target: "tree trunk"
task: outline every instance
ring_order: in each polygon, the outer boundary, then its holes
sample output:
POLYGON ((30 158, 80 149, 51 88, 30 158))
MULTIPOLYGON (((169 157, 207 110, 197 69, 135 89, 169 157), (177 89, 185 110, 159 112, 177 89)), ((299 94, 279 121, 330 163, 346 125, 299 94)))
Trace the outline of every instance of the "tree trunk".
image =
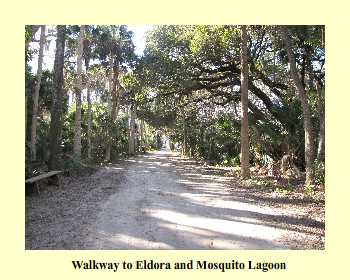
POLYGON ((118 103, 119 97, 118 99, 119 92, 117 89, 118 80, 119 74, 119 66, 117 61, 116 60, 113 64, 113 57, 111 53, 111 60, 110 65, 114 66, 112 67, 113 75, 112 84, 110 88, 111 101, 112 105, 111 112, 110 111, 111 122, 108 126, 108 135, 107 139, 106 148, 105 161, 110 161, 112 144, 115 137, 114 136, 114 127, 117 115, 117 109, 119 109, 118 103))
POLYGON ((249 162, 249 138, 248 115, 248 75, 247 52, 247 31, 246 26, 241 26, 241 108, 241 140, 241 176, 245 179, 250 177, 249 162))
MULTIPOLYGON (((109 93, 107 97, 108 106, 108 110, 109 116, 112 116, 112 110, 113 104, 112 100, 113 88, 113 61, 112 52, 111 55, 109 63, 109 69, 110 69, 108 77, 108 89, 109 93)), ((111 136, 111 125, 113 125, 109 123, 107 127, 106 147, 105 154, 105 161, 108 162, 110 161, 111 153, 111 147, 112 143, 111 136)))
POLYGON ((322 89, 321 85, 317 80, 316 82, 317 100, 317 104, 319 115, 320 120, 319 137, 317 153, 317 160, 320 161, 324 161, 325 159, 325 123, 324 108, 322 100, 323 100, 322 95, 322 89))
POLYGON ((130 119, 129 136, 129 155, 134 155, 135 153, 135 120, 136 104, 132 104, 130 108, 130 119))
POLYGON ((113 59, 111 58, 109 65, 110 69, 110 72, 108 76, 108 89, 109 93, 107 97, 108 107, 108 112, 111 116, 112 108, 112 101, 113 83, 113 59))
POLYGON ((91 90, 90 85, 88 82, 87 91, 87 101, 88 105, 87 116, 87 133, 88 151, 88 159, 91 160, 92 158, 92 149, 91 138, 92 120, 92 113, 91 94, 91 90))
POLYGON ((147 149, 149 145, 148 134, 147 124, 143 121, 142 122, 143 131, 144 137, 144 144, 145 150, 147 149))
POLYGON ((76 106, 75 119, 75 126, 74 143, 74 147, 73 149, 75 158, 79 160, 81 159, 81 151, 82 147, 81 142, 81 106, 82 100, 81 102, 82 84, 82 74, 83 52, 83 46, 84 40, 85 26, 81 24, 78 44, 77 55, 77 75, 75 87, 76 106))
POLYGON ((85 67, 87 78, 87 101, 88 105, 87 112, 87 146, 88 144, 87 150, 88 156, 87 154, 88 160, 91 160, 92 158, 92 145, 91 140, 92 120, 92 113, 91 94, 91 86, 92 84, 90 80, 89 70, 89 66, 90 58, 88 54, 85 54, 85 67))
POLYGON ((306 176, 306 181, 305 183, 307 186, 313 184, 313 172, 314 150, 314 138, 310 110, 305 89, 302 84, 302 82, 298 74, 298 71, 296 67, 296 63, 294 54, 292 50, 291 40, 290 39, 287 28, 283 25, 281 28, 281 34, 284 42, 288 57, 289 61, 290 69, 290 73, 296 88, 301 103, 303 114, 303 120, 305 136, 305 154, 306 176))
POLYGON ((183 140, 182 151, 182 155, 185 156, 187 155, 187 148, 186 137, 187 139, 186 135, 187 137, 186 132, 187 132, 186 127, 186 121, 184 113, 183 114, 183 140))
POLYGON ((116 120, 119 113, 120 107, 121 90, 121 86, 119 82, 118 81, 117 79, 116 88, 116 102, 114 116, 113 115, 114 121, 116 120))
MULTIPOLYGON (((30 38, 26 38, 25 43, 25 69, 27 69, 27 54, 30 42, 32 41, 36 33, 40 27, 40 25, 33 25, 31 26, 32 32, 32 36, 30 38)), ((27 103, 28 97, 29 96, 25 95, 25 130, 27 134, 27 103)), ((27 139, 27 138, 28 137, 24 138, 27 139)))
POLYGON ((40 42, 38 59, 38 63, 35 88, 33 99, 33 110, 32 114, 31 135, 30 149, 31 153, 31 160, 34 161, 36 160, 36 155, 37 125, 38 110, 39 94, 41 84, 42 72, 43 59, 43 55, 45 40, 45 25, 42 25, 41 27, 40 42))
POLYGON ((60 168, 61 161, 60 154, 61 135, 62 125, 62 104, 63 90, 64 80, 63 75, 64 61, 65 39, 65 29, 66 29, 64 25, 58 25, 57 30, 56 49, 54 65, 54 77, 53 82, 54 88, 52 101, 51 114, 51 121, 49 135, 49 152, 50 150, 49 160, 48 164, 49 170, 52 170, 60 168))
POLYGON ((139 127, 140 133, 140 141, 141 151, 144 151, 146 145, 145 144, 145 137, 144 126, 144 122, 141 118, 140 123, 140 129, 139 127))
POLYGON ((108 135, 108 139, 107 142, 108 140, 106 147, 105 161, 108 162, 110 161, 111 151, 111 140, 110 140, 108 135))

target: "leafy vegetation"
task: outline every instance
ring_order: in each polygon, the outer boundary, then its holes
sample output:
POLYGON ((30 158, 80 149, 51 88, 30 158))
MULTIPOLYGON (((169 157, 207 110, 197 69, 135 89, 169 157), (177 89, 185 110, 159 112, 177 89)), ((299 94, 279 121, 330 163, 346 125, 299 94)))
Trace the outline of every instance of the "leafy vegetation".
MULTIPOLYGON (((32 66, 38 50, 33 42, 38 35, 41 26, 26 26, 25 32, 26 48, 26 177, 32 176, 37 169, 52 169, 52 159, 55 154, 55 168, 73 168, 78 162, 92 164, 114 161, 150 149, 159 149, 168 141, 168 148, 179 151, 184 155, 227 167, 241 166, 241 144, 247 141, 249 166, 256 168, 254 172, 274 177, 295 176, 295 167, 299 170, 299 179, 306 180, 308 189, 315 190, 316 186, 324 186, 324 99, 325 77, 324 26, 247 26, 247 61, 242 60, 242 27, 227 25, 214 26, 172 25, 155 26, 147 33, 145 50, 142 56, 136 56, 132 32, 125 25, 115 26, 72 26, 48 27, 45 44, 51 47, 56 43, 56 61, 54 69, 44 69, 41 75, 34 151, 31 143, 34 94, 39 73, 34 73, 32 66), (248 71, 247 87, 248 93, 247 114, 249 131, 247 140, 242 138, 241 74, 242 64, 246 63, 248 71), (283 155, 293 155, 286 174, 280 174, 283 155), (60 68, 57 54, 60 46, 63 51, 63 63, 60 68), (82 73, 77 72, 78 63, 82 63, 82 73), (83 52, 79 57, 79 43, 83 52), (75 146, 77 140, 81 146, 75 146)), ((283 187, 274 187, 277 192, 288 193, 293 188, 288 184, 283 187)), ((45 55, 48 47, 44 47, 44 63, 48 59, 45 55)))

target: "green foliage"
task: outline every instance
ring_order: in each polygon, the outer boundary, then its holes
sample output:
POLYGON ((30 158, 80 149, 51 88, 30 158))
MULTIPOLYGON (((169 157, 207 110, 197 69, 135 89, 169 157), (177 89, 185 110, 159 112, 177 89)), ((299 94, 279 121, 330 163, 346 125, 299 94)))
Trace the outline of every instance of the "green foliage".
POLYGON ((304 190, 304 192, 305 196, 310 198, 314 197, 315 193, 313 187, 315 186, 311 185, 305 185, 304 190))
MULTIPOLYGON (((241 99, 233 97, 238 93, 232 90, 235 80, 239 78, 240 31, 238 26, 215 26, 202 25, 198 26, 158 26, 148 34, 145 56, 140 61, 139 75, 142 79, 142 84, 155 93, 155 98, 159 102, 155 107, 149 106, 145 109, 149 115, 162 116, 168 108, 184 105, 187 129, 191 132, 186 141, 192 152, 206 159, 227 165, 233 164, 232 158, 236 158, 239 153, 240 129, 239 124, 233 116, 233 112, 220 119, 215 115, 215 108, 221 108, 217 104, 222 102, 232 108, 241 99), (204 120, 202 111, 209 111, 204 120), (166 103, 165 107, 157 106, 166 103), (196 114, 202 115, 197 119, 196 114), (210 112, 207 108, 214 108, 210 112)), ((249 113, 251 132, 252 164, 260 164, 265 154, 278 161, 289 149, 295 152, 298 167, 304 169, 304 133, 301 107, 286 67, 287 59, 279 34, 279 29, 275 26, 249 26, 251 71, 250 75, 257 88, 251 91, 250 100, 259 104, 256 109, 263 115, 259 115, 252 109, 249 113)), ((322 59, 322 51, 318 50, 320 42, 318 29, 313 27, 295 26, 289 28, 295 43, 298 64, 303 64, 302 52, 310 51, 310 59, 322 59), (298 40, 306 43, 298 45, 298 40)), ((177 117, 174 123, 160 123, 160 125, 171 125, 176 132, 176 142, 183 143, 182 117, 177 117)))
POLYGON ((290 183, 286 184, 288 185, 283 186, 279 186, 275 188, 275 192, 279 193, 283 195, 287 195, 291 193, 295 188, 295 186, 294 186, 290 183))
MULTIPOLYGON (((27 43, 31 42, 31 41, 34 36, 34 30, 38 30, 32 25, 26 25, 25 28, 25 42, 27 43)), ((25 60, 26 62, 32 59, 32 55, 34 52, 35 51, 28 48, 26 53, 25 60)), ((37 25, 36 27, 38 27, 37 25)))
MULTIPOLYGON (((92 103, 92 124, 91 139, 93 147, 93 161, 97 162, 101 162, 104 160, 106 139, 107 135, 107 128, 111 125, 116 137, 116 141, 113 141, 112 146, 111 160, 117 160, 115 159, 126 157, 128 144, 128 117, 124 115, 119 116, 115 122, 113 123, 108 112, 108 108, 107 104, 92 103)), ((75 110, 75 104, 73 103, 70 107, 67 115, 64 121, 62 136, 64 149, 63 152, 69 154, 73 148, 74 140, 75 110)), ((82 106, 82 153, 87 155, 87 115, 88 105, 84 102, 82 106)))
MULTIPOLYGON (((89 70, 82 79, 85 87, 88 83, 93 92, 91 141, 93 145, 93 160, 99 162, 104 160, 106 139, 110 130, 116 137, 112 144, 112 161, 125 156, 128 149, 128 121, 127 110, 131 104, 136 105, 138 119, 148 124, 146 136, 148 148, 159 148, 161 144, 161 135, 165 134, 170 138, 172 146, 180 148, 185 146, 187 155, 207 160, 213 163, 228 166, 240 165, 240 27, 223 25, 167 25, 157 26, 148 32, 144 55, 140 57, 135 56, 131 33, 124 24, 112 26, 86 26, 86 38, 84 44, 85 65, 89 63, 89 70), (117 71, 120 84, 120 111, 116 121, 112 121, 107 104, 110 92, 108 82, 111 66, 117 71)), ((264 165, 267 158, 271 161, 279 160, 287 151, 293 151, 297 158, 296 163, 300 169, 304 169, 304 134, 302 108, 290 78, 287 65, 288 59, 281 40, 278 26, 249 26, 249 116, 251 164, 264 165)), ((324 84, 324 45, 323 38, 324 30, 322 26, 288 26, 299 70, 303 68, 303 75, 315 130, 318 131, 321 117, 318 100, 324 107, 324 90, 320 101, 309 77, 316 77, 324 84)), ((71 155, 73 148, 75 107, 73 103, 68 109, 67 92, 74 92, 76 73, 76 50, 79 26, 67 26, 67 47, 65 53, 65 89, 63 109, 62 153, 71 155)), ((47 157, 48 137, 53 88, 53 71, 44 71, 40 90, 38 132, 38 159, 45 161, 47 157)), ((27 140, 31 120, 32 96, 36 79, 28 65, 26 71, 26 93, 28 104, 27 140)), ((82 103, 82 154, 87 155, 87 102, 82 103)), ((315 168, 315 184, 324 185, 324 163, 316 163, 315 168)), ((25 35, 26 39, 32 38, 31 28, 26 26, 25 35)), ((277 192, 289 192, 288 188, 275 187, 277 192)), ((68 161, 73 169, 75 163, 68 161)))
POLYGON ((194 55, 198 56, 215 57, 219 54, 225 56, 228 49, 234 49, 234 45, 235 41, 239 40, 240 35, 238 29, 232 26, 219 26, 215 25, 211 26, 206 26, 196 26, 192 28, 192 36, 189 36, 190 40, 190 48, 193 54, 194 55))
POLYGON ((32 38, 33 34, 32 26, 30 25, 26 25, 25 28, 25 41, 28 41, 32 38))
POLYGON ((324 162, 319 161, 315 161, 314 168, 314 176, 315 184, 319 186, 324 186, 325 184, 325 166, 324 162))
POLYGON ((235 156, 226 155, 224 161, 221 163, 225 166, 239 166, 240 164, 240 159, 239 155, 235 156))
POLYGON ((98 26, 92 29, 91 33, 92 35, 92 39, 95 43, 95 47, 94 50, 97 58, 99 59, 101 64, 106 67, 108 66, 110 55, 117 60, 120 65, 124 63, 131 64, 133 63, 136 57, 134 53, 134 46, 132 42, 132 33, 128 31, 125 25, 112 25, 110 26, 98 26))

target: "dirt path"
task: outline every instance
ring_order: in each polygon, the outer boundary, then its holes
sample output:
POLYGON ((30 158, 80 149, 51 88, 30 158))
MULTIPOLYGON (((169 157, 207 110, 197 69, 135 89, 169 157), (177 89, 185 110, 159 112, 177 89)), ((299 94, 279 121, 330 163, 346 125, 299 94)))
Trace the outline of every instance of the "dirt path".
MULTIPOLYGON (((75 194, 77 197, 54 210, 50 201, 46 204, 46 211, 51 211, 53 216, 62 207, 65 214, 57 216, 55 222, 50 221, 44 226, 42 221, 46 218, 45 206, 35 210, 27 206, 26 241, 26 249, 206 249, 283 249, 294 248, 286 240, 286 236, 297 235, 300 240, 310 236, 316 237, 308 229, 292 230, 304 221, 299 218, 290 218, 286 225, 282 214, 270 206, 261 206, 242 196, 239 188, 232 187, 232 178, 224 177, 215 170, 201 166, 192 161, 183 159, 171 153, 160 151, 130 159, 122 163, 103 168, 76 186, 76 190, 80 190, 85 183, 85 194, 75 194), (32 211, 40 211, 41 221, 36 224, 32 211), (50 232, 49 239, 43 237, 43 229, 50 232), (70 208, 73 203, 74 210, 68 214, 64 207, 70 208), (36 228, 40 223, 41 231, 36 228), (66 228, 62 228, 62 224, 66 224, 66 228)), ((70 183, 69 190, 65 185, 67 199, 74 184, 70 183)), ((32 198, 39 203, 39 198, 32 198)), ((315 226, 322 227, 322 223, 315 226)))
POLYGON ((277 241, 286 231, 266 226, 254 217, 254 213, 268 215, 275 214, 270 209, 266 209, 250 204, 230 199, 232 195, 225 184, 226 177, 211 175, 203 169, 166 152, 157 152, 128 161, 135 162, 126 169, 125 180, 121 183, 119 191, 112 195, 105 204, 98 218, 96 225, 96 241, 93 247, 97 249, 265 249, 286 248, 277 241))

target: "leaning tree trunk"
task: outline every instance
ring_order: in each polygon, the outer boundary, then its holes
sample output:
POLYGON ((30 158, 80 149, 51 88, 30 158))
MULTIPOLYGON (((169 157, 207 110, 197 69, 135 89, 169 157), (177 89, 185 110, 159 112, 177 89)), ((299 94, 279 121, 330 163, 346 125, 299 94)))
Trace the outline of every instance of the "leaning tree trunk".
POLYGON ((31 160, 34 161, 36 160, 36 152, 37 130, 37 125, 38 109, 39 93, 41 84, 42 72, 43 59, 43 55, 45 40, 45 25, 42 25, 41 28, 40 40, 37 71, 35 89, 33 99, 33 110, 32 114, 31 133, 30 152, 31 150, 31 160))
POLYGON ((60 168, 61 161, 60 154, 61 135, 62 125, 62 103, 64 79, 63 76, 64 59, 65 41, 65 29, 66 29, 64 25, 58 25, 57 28, 56 49, 54 65, 54 75, 53 84, 54 88, 52 100, 51 115, 51 121, 49 135, 49 153, 50 151, 48 166, 50 171, 51 170, 60 168))
POLYGON ((241 26, 241 108, 242 113, 241 118, 241 176, 244 178, 250 178, 249 161, 249 138, 248 115, 248 75, 247 52, 247 30, 246 26, 241 26))
POLYGON ((314 184, 313 183, 314 178, 313 173, 314 149, 314 137, 312 125, 310 108, 307 99, 305 88, 303 86, 297 70, 296 65, 295 57, 293 52, 290 38, 286 26, 281 26, 281 34, 284 42, 288 57, 289 61, 290 69, 290 73, 296 88, 301 103, 303 114, 303 119, 305 138, 305 154, 306 176, 306 186, 314 184))
POLYGON ((77 75, 75 87, 76 106, 75 119, 75 123, 74 146, 73 148, 74 152, 74 157, 79 160, 81 159, 81 151, 82 147, 81 142, 81 108, 82 78, 82 72, 83 54, 83 50, 85 27, 86 26, 82 25, 81 24, 78 44, 77 55, 77 75))

